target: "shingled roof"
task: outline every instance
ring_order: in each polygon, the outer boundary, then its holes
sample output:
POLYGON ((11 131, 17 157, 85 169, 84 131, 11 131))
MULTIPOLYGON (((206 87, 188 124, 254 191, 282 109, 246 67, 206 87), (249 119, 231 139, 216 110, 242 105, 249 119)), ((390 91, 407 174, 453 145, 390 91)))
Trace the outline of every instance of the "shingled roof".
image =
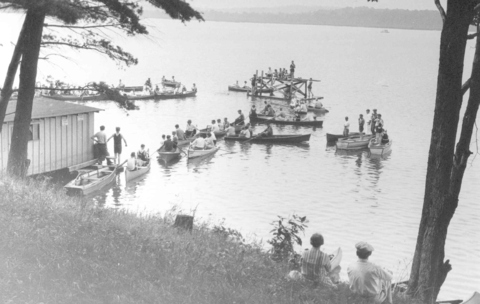
MULTIPOLYGON (((101 109, 87 106, 65 102, 51 99, 43 97, 36 97, 33 102, 32 119, 36 119, 71 115, 76 114, 80 114, 92 112, 98 112, 103 110, 101 109)), ((7 109, 5 118, 5 122, 9 122, 14 121, 15 112, 17 103, 17 100, 10 100, 7 109)))

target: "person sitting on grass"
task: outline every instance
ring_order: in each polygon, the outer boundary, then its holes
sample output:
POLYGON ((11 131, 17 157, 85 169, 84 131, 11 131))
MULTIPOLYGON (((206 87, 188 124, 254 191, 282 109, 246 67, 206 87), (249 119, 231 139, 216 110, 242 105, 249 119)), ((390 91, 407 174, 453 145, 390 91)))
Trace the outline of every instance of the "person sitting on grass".
POLYGON ((350 265, 347 270, 350 285, 350 289, 355 293, 361 295, 369 303, 375 304, 386 303, 392 303, 392 295, 391 288, 392 272, 368 261, 369 256, 371 255, 374 249, 371 245, 365 242, 360 242, 355 245, 357 250, 356 253, 359 259, 358 261, 350 265))

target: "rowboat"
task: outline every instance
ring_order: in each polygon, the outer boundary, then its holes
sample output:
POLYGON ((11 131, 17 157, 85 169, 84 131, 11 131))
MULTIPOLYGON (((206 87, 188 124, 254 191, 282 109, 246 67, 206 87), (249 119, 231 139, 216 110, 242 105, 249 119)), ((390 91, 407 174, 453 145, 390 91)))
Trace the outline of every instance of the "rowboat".
POLYGON ((162 80, 162 85, 168 87, 179 87, 181 84, 182 83, 170 80, 162 80))
POLYGON ((157 93, 146 95, 130 96, 126 96, 128 100, 147 100, 152 99, 157 100, 174 99, 178 99, 191 97, 195 97, 196 95, 196 91, 184 91, 186 92, 176 93, 163 93, 157 94, 157 93))
POLYGON ((66 185, 65 184, 64 188, 70 191, 74 191, 84 195, 87 195, 99 190, 108 185, 114 181, 117 173, 117 166, 97 166, 97 170, 85 171, 80 171, 77 177, 66 185))
MULTIPOLYGON (((347 137, 342 134, 332 134, 328 133, 326 134, 327 142, 336 142, 337 140, 342 138, 346 138, 347 137)), ((353 132, 348 134, 350 135, 348 136, 356 136, 361 134, 357 132, 353 132)))
POLYGON ((181 149, 177 147, 174 151, 170 151, 170 152, 165 151, 165 147, 163 145, 158 152, 159 155, 158 158, 163 160, 166 163, 170 162, 172 160, 179 158, 182 151, 181 149))
POLYGON ((214 147, 214 148, 206 150, 194 150, 189 148, 188 150, 187 157, 188 159, 202 157, 214 154, 221 148, 217 147, 214 147))
POLYGON ((274 135, 270 137, 253 137, 249 138, 236 136, 230 136, 224 137, 225 141, 247 141, 257 143, 284 143, 291 144, 304 142, 308 142, 312 134, 304 134, 302 135, 274 135))
POLYGON ((311 112, 322 114, 328 113, 330 111, 323 107, 319 108, 318 108, 310 106, 308 106, 308 111, 311 112))
POLYGON ((253 123, 269 123, 283 125, 288 125, 307 126, 322 127, 323 125, 323 120, 315 120, 317 119, 310 121, 282 120, 278 120, 271 117, 272 116, 257 115, 257 117, 250 117, 250 122, 253 123))
POLYGON ((377 144, 375 138, 373 138, 369 141, 368 148, 370 149, 370 153, 373 155, 379 155, 381 156, 389 153, 390 151, 391 153, 391 147, 393 143, 394 142, 390 139, 387 144, 377 144))
MULTIPOLYGON (((222 137, 226 135, 227 132, 225 131, 218 130, 220 131, 215 131, 214 134, 216 138, 222 137)), ((200 129, 198 133, 197 134, 198 137, 198 134, 208 134, 206 133, 211 131, 210 130, 206 128, 207 129, 200 129)))
POLYGON ((145 166, 137 166, 137 168, 136 169, 132 171, 127 169, 125 169, 125 178, 126 182, 128 182, 137 178, 144 175, 145 174, 150 170, 151 162, 147 162, 149 163, 145 166))
POLYGON ((251 91, 251 88, 249 87, 243 87, 232 85, 234 86, 228 86, 228 90, 230 91, 239 92, 247 92, 251 91))
POLYGON ((106 94, 86 95, 79 95, 81 96, 73 95, 62 95, 58 94, 52 95, 43 95, 43 94, 40 96, 47 98, 63 101, 95 101, 108 100, 108 98, 106 94))
POLYGON ((361 135, 359 136, 350 136, 346 138, 338 139, 336 146, 337 149, 350 150, 367 148, 370 140, 373 136, 374 135, 361 135))

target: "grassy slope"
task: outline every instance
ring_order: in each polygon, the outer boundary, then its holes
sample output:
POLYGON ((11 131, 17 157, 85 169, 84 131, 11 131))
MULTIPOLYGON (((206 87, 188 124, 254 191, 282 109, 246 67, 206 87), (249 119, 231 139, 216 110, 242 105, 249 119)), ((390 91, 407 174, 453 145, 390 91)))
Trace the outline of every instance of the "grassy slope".
POLYGON ((236 303, 351 303, 355 302, 346 285, 340 285, 337 291, 319 288, 313 289, 303 285, 286 281, 284 277, 288 270, 286 265, 274 263, 258 246, 231 241, 225 230, 216 232, 204 226, 195 226, 193 233, 186 233, 171 227, 171 218, 150 217, 142 218, 122 212, 89 206, 79 200, 66 197, 62 193, 48 188, 46 184, 37 182, 17 182, 4 178, 0 183, 0 303, 236 303))

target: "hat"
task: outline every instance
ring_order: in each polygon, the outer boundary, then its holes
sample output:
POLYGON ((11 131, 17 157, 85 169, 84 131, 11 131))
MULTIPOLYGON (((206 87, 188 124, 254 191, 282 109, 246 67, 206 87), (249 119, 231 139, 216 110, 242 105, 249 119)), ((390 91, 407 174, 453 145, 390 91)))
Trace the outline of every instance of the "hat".
POLYGON ((372 246, 366 242, 360 241, 362 242, 358 242, 355 246, 357 250, 357 251, 366 252, 373 252, 374 250, 373 246, 372 246))

